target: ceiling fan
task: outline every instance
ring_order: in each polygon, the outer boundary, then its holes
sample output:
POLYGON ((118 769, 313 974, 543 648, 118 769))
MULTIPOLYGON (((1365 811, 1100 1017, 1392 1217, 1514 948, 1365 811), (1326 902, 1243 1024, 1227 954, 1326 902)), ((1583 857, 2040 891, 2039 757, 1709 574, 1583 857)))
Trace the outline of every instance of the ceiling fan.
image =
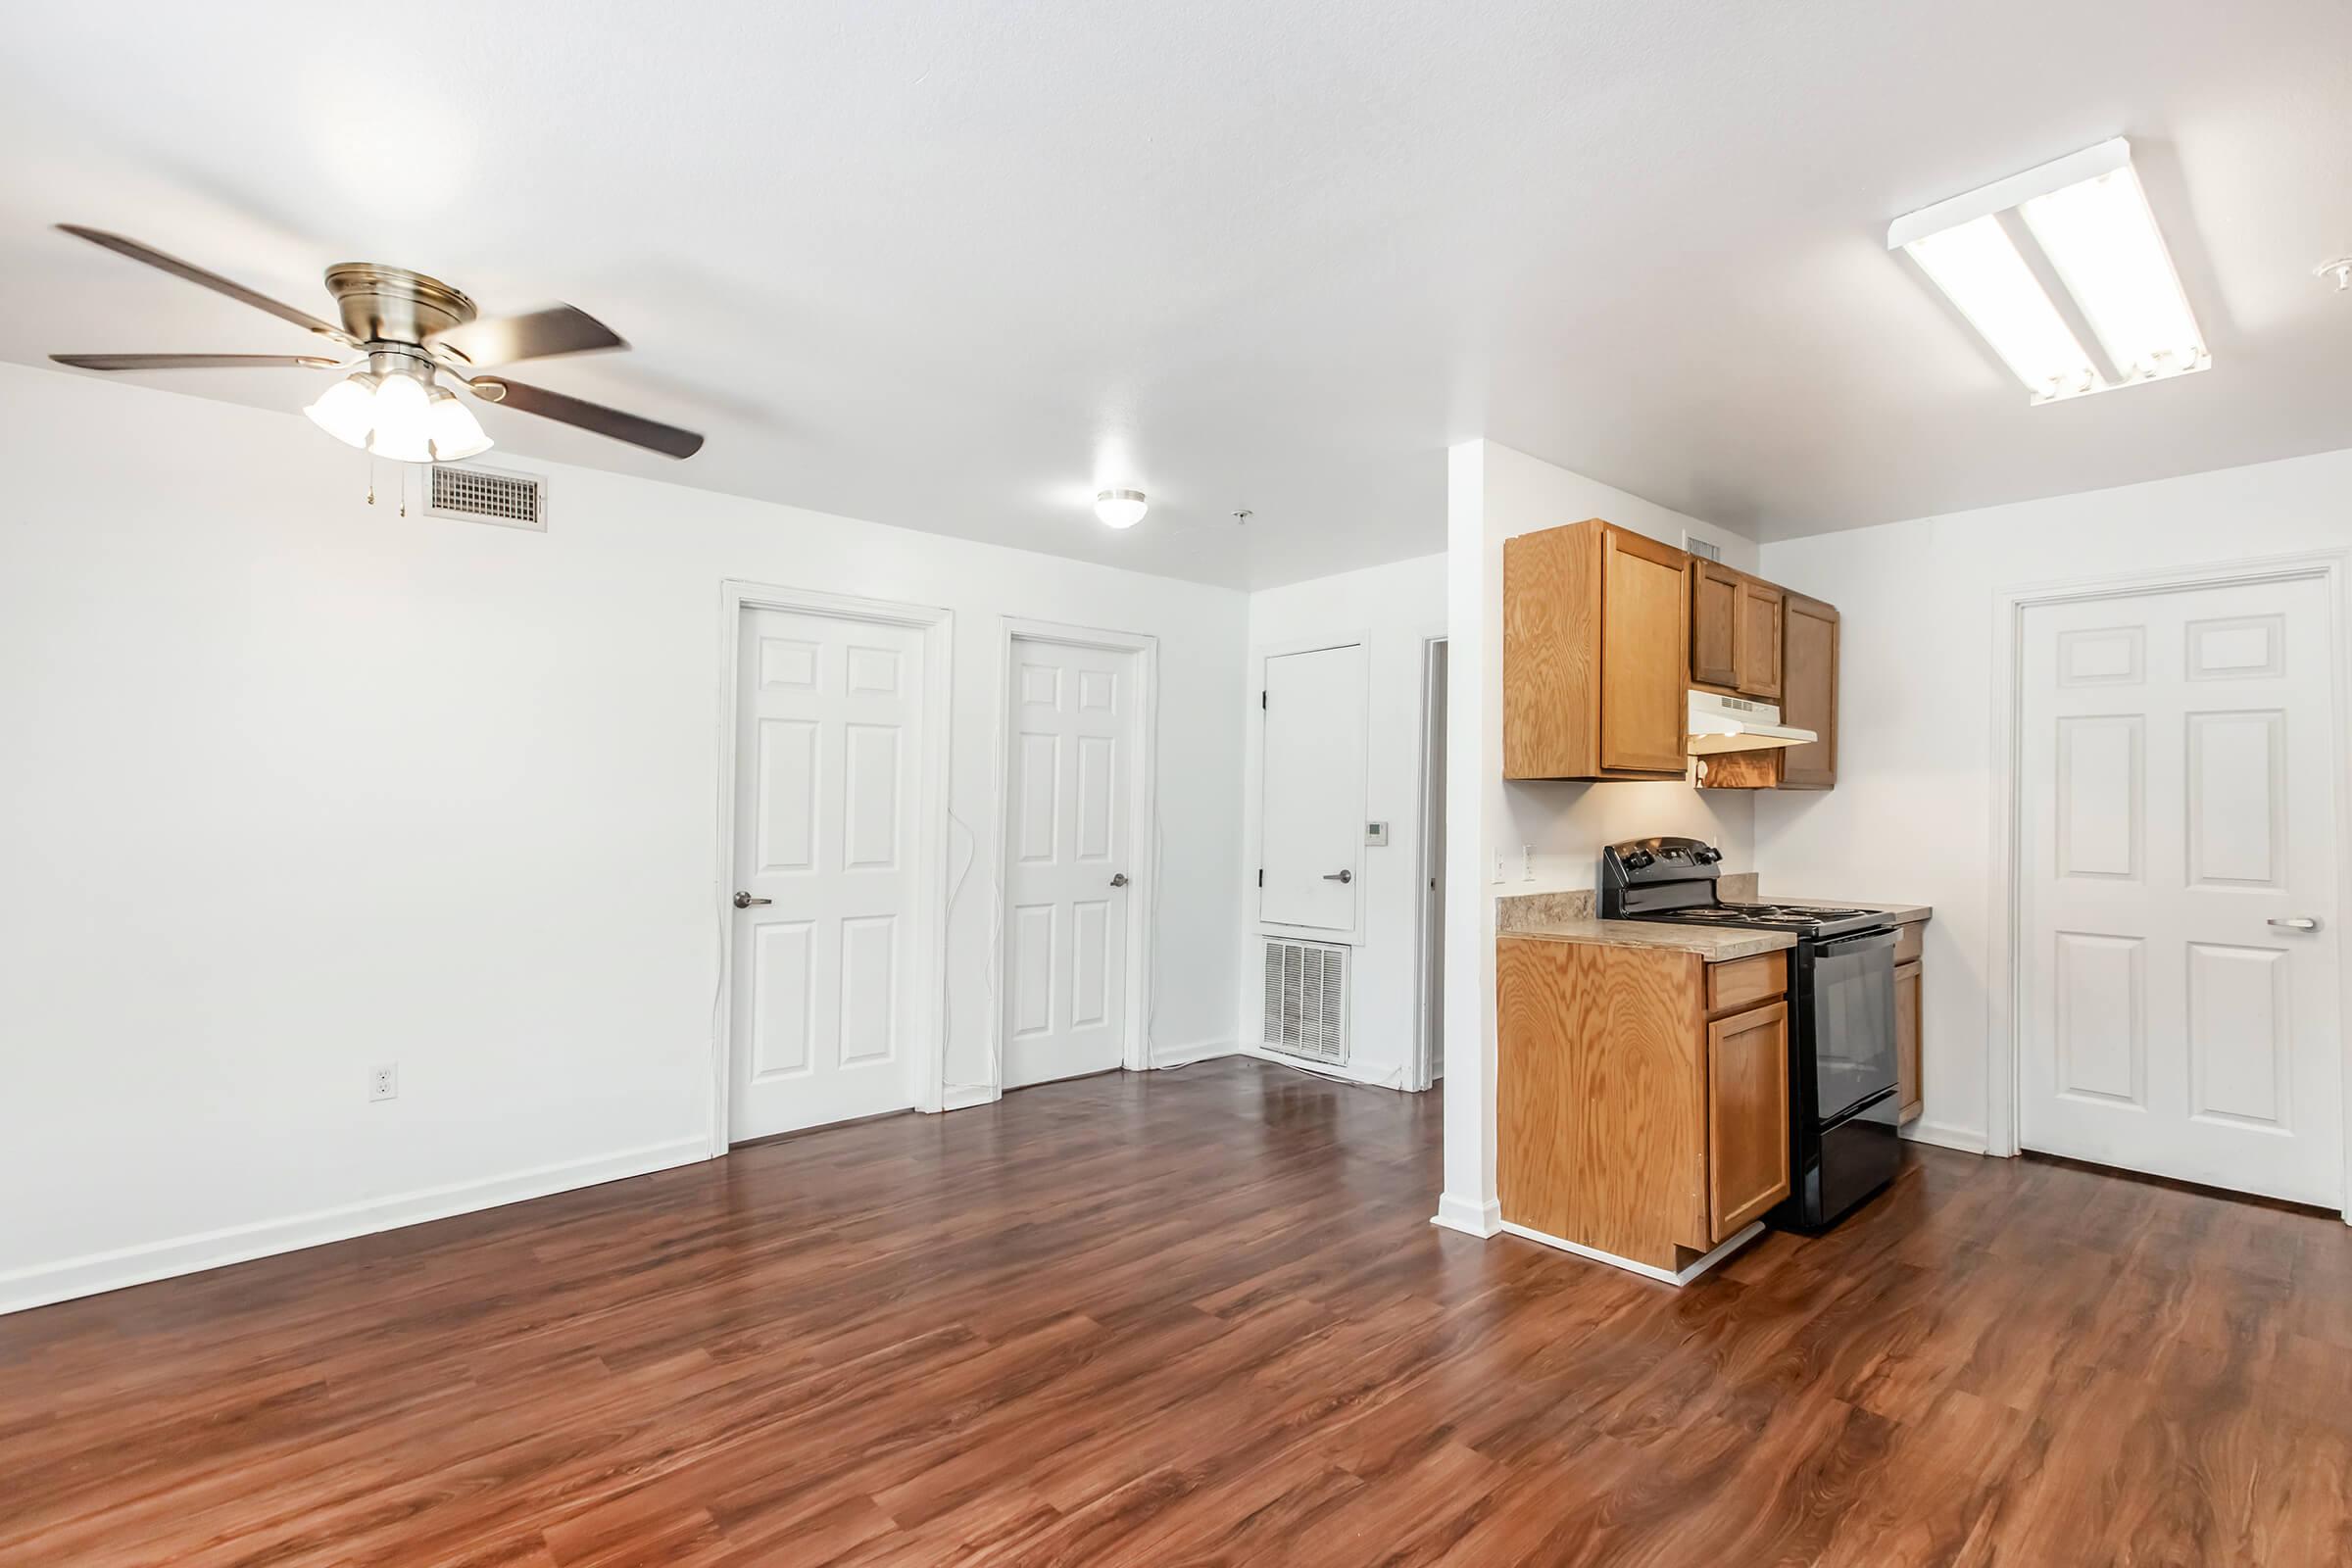
POLYGON ((475 398, 572 425, 679 460, 693 456, 704 444, 703 435, 475 368, 628 345, 587 313, 563 304, 519 316, 484 318, 466 294, 425 274, 371 263, 339 263, 324 273, 343 324, 336 325, 122 235, 72 224, 58 224, 63 231, 264 311, 366 357, 364 364, 318 355, 176 354, 56 354, 59 364, 99 371, 234 368, 350 369, 304 412, 328 434, 378 456, 405 462, 454 461, 485 451, 493 444, 466 406, 437 378, 443 372, 475 398))

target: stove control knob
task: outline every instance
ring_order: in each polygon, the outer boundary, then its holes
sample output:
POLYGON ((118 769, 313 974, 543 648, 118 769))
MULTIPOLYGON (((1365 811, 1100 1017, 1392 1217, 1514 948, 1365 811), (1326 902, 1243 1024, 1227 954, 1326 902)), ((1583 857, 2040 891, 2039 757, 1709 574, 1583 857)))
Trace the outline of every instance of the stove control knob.
POLYGON ((1698 863, 1707 864, 1719 862, 1722 858, 1721 851, 1709 846, 1694 851, 1693 858, 1698 863))
POLYGON ((1624 858, 1624 862, 1628 869, 1638 871, 1646 868, 1654 862, 1655 857, 1651 852, 1644 850, 1634 850, 1624 858))

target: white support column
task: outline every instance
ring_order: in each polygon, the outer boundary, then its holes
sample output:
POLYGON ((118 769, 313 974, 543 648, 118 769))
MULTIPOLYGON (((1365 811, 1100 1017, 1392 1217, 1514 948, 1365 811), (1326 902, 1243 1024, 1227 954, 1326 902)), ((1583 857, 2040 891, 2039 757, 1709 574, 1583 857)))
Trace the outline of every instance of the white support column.
POLYGON ((1474 1236, 1493 1237, 1501 1225, 1495 1188, 1495 1072, 1494 899, 1487 872, 1494 854, 1486 805, 1500 773, 1500 688, 1488 677, 1500 662, 1500 549, 1488 538, 1485 499, 1487 442, 1470 440, 1449 449, 1447 549, 1447 862, 1446 868, 1445 1031, 1447 1044, 1444 1130, 1444 1191, 1434 1222, 1474 1236))

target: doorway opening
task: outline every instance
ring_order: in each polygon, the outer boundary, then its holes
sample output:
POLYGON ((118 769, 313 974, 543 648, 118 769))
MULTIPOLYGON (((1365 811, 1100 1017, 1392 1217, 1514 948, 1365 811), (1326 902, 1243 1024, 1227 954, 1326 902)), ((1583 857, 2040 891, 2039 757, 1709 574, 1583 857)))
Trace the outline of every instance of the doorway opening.
POLYGON ((1446 759, 1448 641, 1433 637, 1423 643, 1419 895, 1417 930, 1419 986, 1417 1047, 1413 1088, 1429 1089, 1445 1076, 1445 894, 1446 843, 1446 759))

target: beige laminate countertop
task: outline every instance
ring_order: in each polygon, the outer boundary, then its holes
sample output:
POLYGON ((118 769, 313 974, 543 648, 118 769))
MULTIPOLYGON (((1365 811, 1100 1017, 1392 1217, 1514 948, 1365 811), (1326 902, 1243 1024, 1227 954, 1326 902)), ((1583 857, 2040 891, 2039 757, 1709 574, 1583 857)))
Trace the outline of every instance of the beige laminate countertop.
POLYGON ((1578 944, 1657 948, 1697 954, 1709 962, 1725 961, 1795 947, 1795 939, 1790 933, 1634 920, 1610 920, 1593 918, 1545 921, 1499 933, 1498 937, 1578 944))

